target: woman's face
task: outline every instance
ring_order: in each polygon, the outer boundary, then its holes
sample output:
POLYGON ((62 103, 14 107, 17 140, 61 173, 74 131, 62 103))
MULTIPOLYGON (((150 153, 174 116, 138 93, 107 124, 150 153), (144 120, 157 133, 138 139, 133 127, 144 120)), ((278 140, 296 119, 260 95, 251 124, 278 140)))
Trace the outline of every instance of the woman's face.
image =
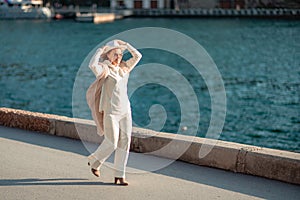
POLYGON ((108 52, 107 55, 107 56, 111 63, 115 65, 119 65, 122 59, 123 55, 122 50, 118 48, 116 49, 114 49, 108 52))

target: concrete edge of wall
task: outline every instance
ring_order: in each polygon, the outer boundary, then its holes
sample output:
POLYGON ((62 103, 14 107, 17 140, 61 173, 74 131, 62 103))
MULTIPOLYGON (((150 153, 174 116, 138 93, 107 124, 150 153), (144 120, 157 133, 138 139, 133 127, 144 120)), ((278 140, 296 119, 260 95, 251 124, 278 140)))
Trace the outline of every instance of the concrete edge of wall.
MULTIPOLYGON (((266 148, 225 141, 166 133, 153 131, 151 130, 133 127, 131 145, 131 151, 149 154, 167 158, 176 159, 197 165, 213 167, 230 171, 254 175, 300 185, 300 154, 292 152, 266 148)), ((0 125, 5 126, 46 133, 96 143, 100 143, 104 138, 96 134, 96 127, 94 121, 43 113, 33 112, 21 110, 2 107, 0 110, 0 125)))

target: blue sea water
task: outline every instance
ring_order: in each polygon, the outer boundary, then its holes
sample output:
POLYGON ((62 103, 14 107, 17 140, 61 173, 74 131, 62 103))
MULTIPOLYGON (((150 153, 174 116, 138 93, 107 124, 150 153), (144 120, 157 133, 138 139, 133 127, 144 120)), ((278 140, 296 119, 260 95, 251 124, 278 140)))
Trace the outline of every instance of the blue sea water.
MULTIPOLYGON (((0 106, 61 115, 72 117, 72 95, 74 82, 81 63, 93 48, 108 37, 126 30, 141 27, 160 27, 172 29, 188 35, 202 45, 217 65, 225 85, 227 105, 226 119, 223 130, 219 139, 271 148, 300 152, 300 61, 299 57, 300 27, 300 21, 255 19, 154 19, 146 18, 140 19, 129 18, 105 24, 79 23, 72 20, 52 21, 4 20, 0 21, 0 106)), ((162 131, 176 133, 181 119, 180 104, 173 93, 168 88, 153 84, 149 84, 137 90, 131 98, 133 119, 136 124, 142 127, 149 123, 148 109, 154 104, 159 104, 164 107, 168 115, 162 131)), ((185 60, 171 53, 148 49, 141 49, 143 57, 139 64, 156 62, 171 66, 185 76, 195 90, 199 103, 201 114, 197 136, 204 137, 209 125, 211 110, 211 100, 205 83, 201 77, 195 76, 195 72, 185 60)), ((82 114, 84 118, 91 119, 90 113, 87 108, 82 114)), ((130 81, 136 81, 137 77, 131 76, 130 81)))

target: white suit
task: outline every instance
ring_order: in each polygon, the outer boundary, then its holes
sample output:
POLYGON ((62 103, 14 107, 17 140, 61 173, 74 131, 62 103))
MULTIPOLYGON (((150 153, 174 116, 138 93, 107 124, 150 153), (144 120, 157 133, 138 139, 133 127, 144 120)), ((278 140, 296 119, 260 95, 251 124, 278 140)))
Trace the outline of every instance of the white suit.
POLYGON ((107 60, 102 62, 98 62, 102 51, 97 51, 91 61, 89 66, 94 73, 96 77, 102 74, 106 66, 108 74, 103 83, 99 106, 99 112, 104 111, 103 120, 104 136, 104 140, 95 152, 91 154, 88 158, 92 168, 99 170, 102 165, 115 149, 115 157, 114 161, 115 173, 115 177, 120 177, 125 178, 125 170, 128 158, 130 146, 132 127, 132 120, 130 104, 127 94, 127 84, 129 76, 129 72, 134 68, 141 58, 143 56, 133 47, 127 43, 126 45, 129 52, 131 53, 132 57, 124 63, 129 70, 127 71, 118 66, 114 66, 107 60))

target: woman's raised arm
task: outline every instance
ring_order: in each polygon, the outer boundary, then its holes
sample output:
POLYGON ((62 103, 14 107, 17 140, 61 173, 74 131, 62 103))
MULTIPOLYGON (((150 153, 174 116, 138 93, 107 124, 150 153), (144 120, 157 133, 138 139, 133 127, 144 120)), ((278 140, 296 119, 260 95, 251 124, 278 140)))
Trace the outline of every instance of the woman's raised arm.
POLYGON ((102 55, 103 50, 102 48, 98 48, 96 52, 91 59, 89 63, 89 68, 92 70, 96 77, 97 77, 103 73, 103 67, 99 61, 100 57, 101 53, 102 55))
POLYGON ((127 48, 130 53, 131 53, 132 57, 133 58, 131 58, 126 61, 126 65, 128 68, 129 73, 134 67, 135 67, 142 57, 142 54, 136 49, 131 45, 128 43, 126 43, 127 48))

